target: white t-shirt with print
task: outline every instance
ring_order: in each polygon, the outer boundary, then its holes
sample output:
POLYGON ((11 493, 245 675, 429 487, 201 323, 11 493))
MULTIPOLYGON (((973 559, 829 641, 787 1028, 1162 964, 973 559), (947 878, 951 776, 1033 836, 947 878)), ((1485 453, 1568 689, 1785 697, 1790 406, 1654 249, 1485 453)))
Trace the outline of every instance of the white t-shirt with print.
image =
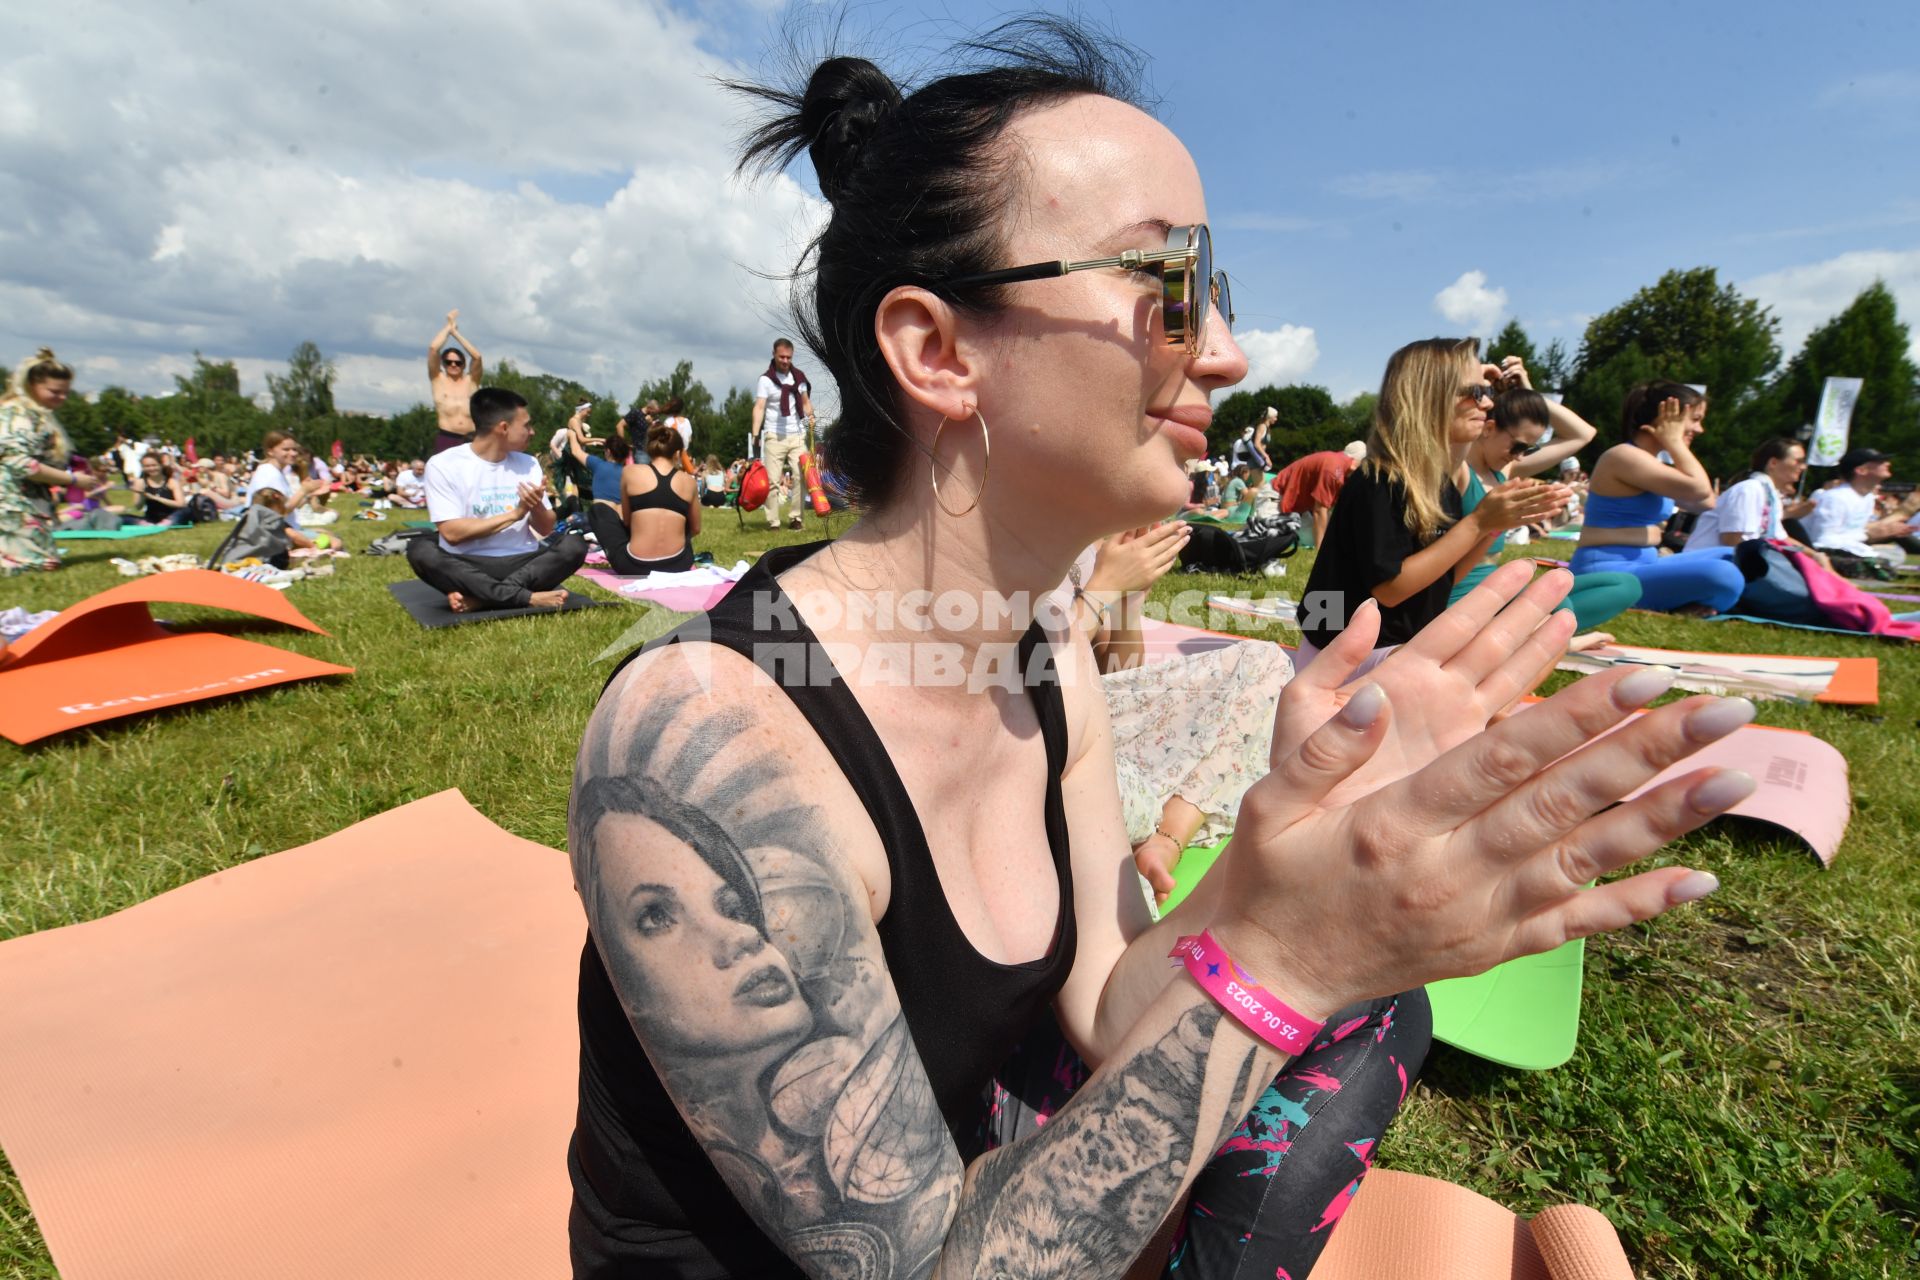
POLYGON ((1860 494, 1848 483, 1816 491, 1813 495, 1815 509, 1803 521, 1815 548, 1831 548, 1862 556, 1875 554, 1867 542, 1866 530, 1876 511, 1873 493, 1860 494))
MULTIPOLYGON (((756 399, 765 399, 767 407, 763 420, 763 431, 770 436, 782 437, 804 432, 806 419, 798 393, 793 396, 794 414, 780 414, 782 388, 792 388, 796 386, 794 373, 790 370, 777 380, 773 377, 763 373, 757 382, 756 399)), ((798 389, 810 396, 810 384, 800 383, 798 389)))
POLYGON ((1782 502, 1771 481, 1763 474, 1755 473, 1720 494, 1714 507, 1700 514, 1685 546, 1686 551, 1693 552, 1722 546, 1722 533, 1739 533, 1743 539, 1761 538, 1784 540, 1786 536, 1781 517, 1782 502))
MULTIPOLYGON (((469 443, 438 453, 428 463, 425 480, 428 516, 436 525, 447 520, 494 517, 514 509, 519 503, 519 485, 543 483, 544 477, 538 462, 528 454, 512 453, 496 464, 476 455, 469 443)), ((455 545, 440 537, 441 549, 466 556, 504 556, 524 554, 538 549, 540 544, 526 515, 503 530, 455 545)))

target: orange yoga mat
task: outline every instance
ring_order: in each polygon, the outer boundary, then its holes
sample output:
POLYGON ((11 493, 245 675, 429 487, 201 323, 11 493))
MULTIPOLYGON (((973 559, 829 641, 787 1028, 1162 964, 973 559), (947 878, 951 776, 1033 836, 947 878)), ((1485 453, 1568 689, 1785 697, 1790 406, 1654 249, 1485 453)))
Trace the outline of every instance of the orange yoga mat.
MULTIPOLYGON (((215 874, 104 919, 0 942, 0 1136, 64 1280, 393 1280, 426 1276, 561 1280, 567 1275, 565 1151, 576 1105, 576 974, 586 927, 564 854, 505 833, 449 790, 301 847, 215 874)), ((1589 1208, 1557 1207, 1526 1223, 1475 1193, 1432 1180, 1375 1169, 1338 1227, 1314 1280, 1626 1280, 1625 1260, 1606 1220, 1589 1208)))
POLYGON ((218 633, 171 631, 155 622, 148 608, 150 601, 205 606, 250 614, 323 635, 327 633, 304 616, 279 590, 208 570, 190 570, 138 578, 73 605, 0 652, 0 734, 22 745, 57 733, 146 711, 319 676, 353 673, 354 669, 323 662, 284 649, 218 633))
POLYGON ((1653 665, 1671 667, 1678 672, 1676 689, 1759 698, 1794 698, 1838 705, 1873 705, 1879 701, 1877 658, 1812 658, 1789 655, 1724 654, 1610 644, 1591 650, 1567 653, 1557 669, 1585 674, 1621 665, 1653 665))
POLYGON ((585 924, 565 854, 504 833, 449 790, 298 848, 215 874, 104 919, 0 942, 0 1135, 64 1280, 374 1280, 442 1276, 535 1280, 568 1275, 566 1147, 575 1109, 577 1045, 574 1004, 585 924))
POLYGON ((1634 1274, 1611 1222, 1597 1210, 1581 1205, 1555 1205, 1528 1221, 1468 1188, 1416 1175, 1377 1169, 1368 1175, 1312 1272, 1312 1280, 1633 1280, 1634 1274))

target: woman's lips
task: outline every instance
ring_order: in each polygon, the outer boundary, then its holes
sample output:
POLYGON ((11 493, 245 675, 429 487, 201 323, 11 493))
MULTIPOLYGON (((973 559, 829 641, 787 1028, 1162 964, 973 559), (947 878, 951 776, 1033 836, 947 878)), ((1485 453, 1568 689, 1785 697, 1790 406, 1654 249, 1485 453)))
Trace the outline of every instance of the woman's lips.
POLYGON ((763 1007, 775 1007, 785 1003, 793 997, 793 985, 785 972, 776 966, 766 965, 749 974, 736 988, 735 996, 738 1001, 763 1007))
POLYGON ((1165 433, 1185 453, 1192 457, 1205 457, 1208 451, 1207 428, 1211 423, 1213 415, 1210 407, 1203 405, 1191 406, 1177 406, 1162 410, 1149 410, 1149 416, 1160 422, 1165 433))

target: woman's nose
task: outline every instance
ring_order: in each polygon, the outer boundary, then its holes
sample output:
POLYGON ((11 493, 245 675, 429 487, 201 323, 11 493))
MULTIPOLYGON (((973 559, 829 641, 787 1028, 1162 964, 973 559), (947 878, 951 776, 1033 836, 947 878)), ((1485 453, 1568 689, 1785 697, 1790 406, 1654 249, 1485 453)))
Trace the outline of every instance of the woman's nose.
POLYGON ((715 966, 723 971, 741 960, 756 955, 767 945, 766 940, 754 926, 742 921, 728 921, 715 940, 715 966))

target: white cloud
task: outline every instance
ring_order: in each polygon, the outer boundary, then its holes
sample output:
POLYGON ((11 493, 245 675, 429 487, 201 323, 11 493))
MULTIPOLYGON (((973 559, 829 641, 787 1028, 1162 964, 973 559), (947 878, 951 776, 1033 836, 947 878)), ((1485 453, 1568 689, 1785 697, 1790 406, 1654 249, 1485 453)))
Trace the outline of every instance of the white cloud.
POLYGON ((1433 305, 1441 316, 1470 335, 1484 337, 1492 335, 1507 311, 1508 295, 1504 288, 1488 288, 1486 272, 1479 270, 1469 270, 1434 296, 1433 305))
POLYGON ((1279 234, 1291 234, 1326 229, 1331 230, 1336 229, 1319 220, 1305 217, 1277 215, 1254 212, 1229 215, 1215 222, 1215 227, 1229 230, 1279 234))
MULTIPOLYGON (((79 0, 22 20, 0 56, 0 160, 10 175, 9 213, 0 233, 0 352, 51 343, 83 370, 147 392, 167 389, 193 349, 237 363, 250 393, 306 338, 337 360, 342 408, 390 410, 425 399, 425 346, 450 306, 487 358, 574 377, 624 396, 686 357, 717 394, 760 371, 773 333, 786 330, 784 287, 763 277, 789 269, 824 207, 786 177, 746 189, 730 177, 741 108, 712 79, 741 72, 707 51, 708 29, 659 0, 550 0, 545 6, 475 0, 453 15, 375 3, 280 11, 239 0, 203 0, 191 10, 79 0), (558 198, 591 186, 593 199, 558 198), (59 59, 25 52, 59 47, 59 59), (581 51, 618 51, 611 62, 581 51)), ((715 24, 753 19, 711 2, 698 11, 715 24)))
POLYGON ((1356 199, 1414 202, 1435 197, 1442 192, 1442 182, 1437 174, 1425 171, 1402 170, 1398 171, 1372 171, 1335 177, 1326 185, 1334 193, 1356 199))
POLYGON ((1790 357, 1804 342, 1809 333, 1845 309, 1861 291, 1877 280, 1884 280, 1895 299, 1900 318, 1913 330, 1912 357, 1920 362, 1920 248, 1904 250, 1878 250, 1851 252, 1820 262, 1795 266, 1760 275, 1738 284, 1739 291, 1770 307, 1781 322, 1780 341, 1783 352, 1790 357))
POLYGON ((1830 86, 1819 95, 1818 101, 1822 105, 1853 103, 1898 106, 1920 103, 1920 75, 1910 71, 1865 72, 1830 86))
POLYGON ((1463 207, 1569 198, 1614 186, 1626 170, 1618 161, 1589 160, 1516 171, 1466 176, 1425 170, 1370 171, 1333 177, 1325 186, 1334 194, 1357 200, 1463 207))
POLYGON ((1245 330, 1236 332, 1235 339, 1249 361, 1249 373, 1240 386, 1251 389, 1270 385, 1281 386, 1303 381, 1318 361, 1319 350, 1315 332, 1311 327, 1284 324, 1276 330, 1245 330))

